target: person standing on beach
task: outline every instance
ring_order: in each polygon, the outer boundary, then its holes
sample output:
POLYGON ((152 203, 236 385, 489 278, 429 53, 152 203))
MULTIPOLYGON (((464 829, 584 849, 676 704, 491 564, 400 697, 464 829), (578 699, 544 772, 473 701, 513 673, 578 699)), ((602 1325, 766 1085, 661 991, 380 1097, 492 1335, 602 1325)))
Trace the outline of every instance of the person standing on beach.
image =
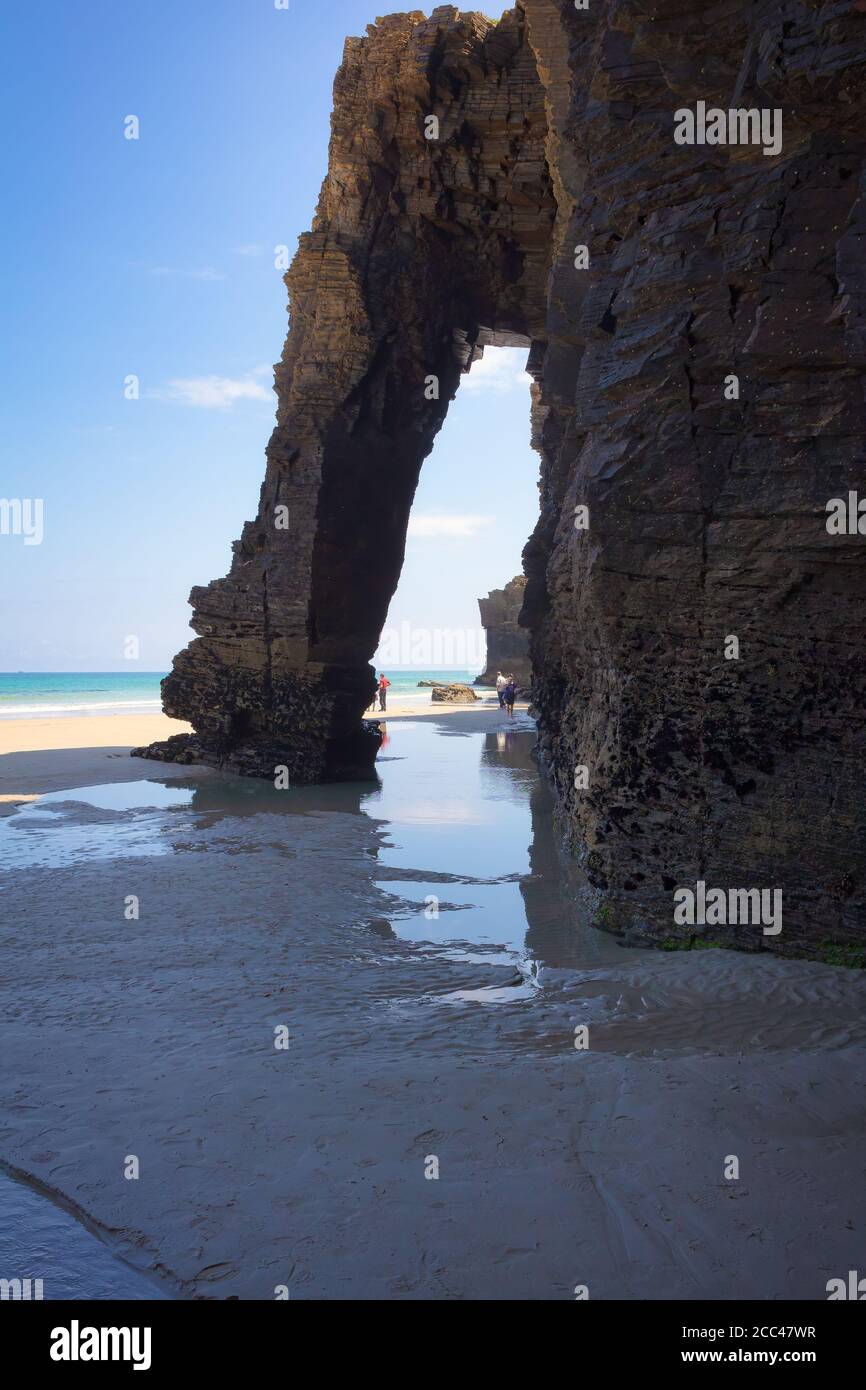
POLYGON ((379 698, 379 708, 380 712, 385 712, 386 708, 387 691, 390 685, 390 682, 383 673, 380 673, 378 690, 379 698))
POLYGON ((508 682, 501 671, 497 671, 496 680, 496 689, 499 701, 500 708, 504 708, 504 692, 508 682))
POLYGON ((504 691, 504 701, 509 717, 513 719, 516 694, 516 687, 513 675, 509 676, 504 691))

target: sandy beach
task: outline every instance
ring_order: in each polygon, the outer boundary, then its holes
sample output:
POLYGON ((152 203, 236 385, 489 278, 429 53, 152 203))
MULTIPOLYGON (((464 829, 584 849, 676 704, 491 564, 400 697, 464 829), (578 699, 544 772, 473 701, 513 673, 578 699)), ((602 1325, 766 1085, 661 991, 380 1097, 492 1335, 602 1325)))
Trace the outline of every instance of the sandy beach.
POLYGON ((533 723, 523 714, 511 724, 496 710, 450 709, 394 721, 379 761, 380 785, 304 788, 280 794, 267 784, 132 759, 119 744, 121 720, 81 721, 75 749, 19 749, 0 758, 2 785, 41 796, 0 818, 3 976, 0 999, 8 1027, 0 1086, 0 1160, 8 1172, 84 1215, 109 1250, 157 1278, 172 1297, 273 1298, 281 1285, 295 1298, 573 1299, 580 1285, 595 1299, 824 1299, 826 1280, 859 1265, 866 1214, 860 1173, 866 1151, 866 991, 859 972, 716 950, 678 954, 624 950, 582 916, 577 879, 552 840, 548 794, 532 764, 533 723), (589 1028, 587 1050, 574 1047, 579 1026, 589 1028), (732 1154, 740 1165, 736 1181, 724 1176, 732 1154))
POLYGON ((83 785, 103 778, 107 781, 138 776, 128 756, 131 748, 189 730, 189 725, 158 715, 11 719, 0 720, 0 810, 65 786, 83 785))
MULTIPOLYGON (((190 725, 159 714, 74 717, 47 717, 0 720, 0 806, 22 802, 45 792, 106 776, 106 780, 138 776, 137 764, 125 768, 122 763, 133 747, 140 747, 190 730, 190 725)), ((366 717, 384 723, 391 720, 467 716, 486 720, 500 716, 496 697, 484 691, 476 705, 429 705, 420 701, 395 699, 385 714, 368 712, 366 717)), ((526 713, 526 703, 516 705, 515 713, 526 713)))

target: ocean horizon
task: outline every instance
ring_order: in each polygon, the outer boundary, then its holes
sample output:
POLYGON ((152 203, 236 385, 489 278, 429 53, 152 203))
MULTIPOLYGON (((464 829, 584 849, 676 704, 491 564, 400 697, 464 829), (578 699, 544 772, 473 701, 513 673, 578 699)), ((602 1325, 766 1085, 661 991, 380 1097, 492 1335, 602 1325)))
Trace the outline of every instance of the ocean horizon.
MULTIPOLYGON (((0 672, 0 720, 9 719, 74 716, 104 716, 159 713, 162 707, 159 685, 168 673, 164 671, 140 672, 0 672)), ((418 681, 426 680, 473 682, 478 673, 464 670, 441 670, 433 667, 424 669, 392 668, 385 672, 391 682, 390 694, 392 698, 429 703, 429 690, 419 689, 418 681)))

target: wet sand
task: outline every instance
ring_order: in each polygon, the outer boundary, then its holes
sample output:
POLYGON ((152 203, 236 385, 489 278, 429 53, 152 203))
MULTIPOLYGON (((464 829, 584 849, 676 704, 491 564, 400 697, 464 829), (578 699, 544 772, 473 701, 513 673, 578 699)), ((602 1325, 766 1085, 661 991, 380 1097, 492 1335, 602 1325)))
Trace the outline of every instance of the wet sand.
POLYGON ((577 870, 561 861, 550 828, 550 801, 531 760, 531 723, 468 709, 392 724, 379 760, 380 786, 276 790, 265 784, 119 757, 55 772, 62 785, 0 820, 4 1045, 0 1092, 0 1158, 78 1205, 132 1261, 187 1296, 269 1298, 285 1283, 294 1298, 571 1299, 578 1284, 597 1299, 824 1299, 826 1281, 862 1265, 866 1152, 866 988, 859 972, 715 950, 682 954, 625 951, 582 916, 577 870), (575 1027, 589 1026, 589 1050, 575 1050, 575 1027), (139 1179, 123 1178, 128 1155, 140 1159, 139 1179), (130 894, 139 898, 139 919, 124 916, 130 894), (724 1178, 732 1154, 741 1166, 738 1180, 724 1178), (273 1045, 279 1027, 289 1029, 288 1050, 273 1045))
MULTIPOLYGON (((17 719, 0 719, 0 807, 34 798, 42 792, 87 783, 103 777, 107 780, 139 776, 138 772, 122 765, 132 747, 139 747, 190 731, 191 725, 160 714, 17 719)), ((476 721, 500 717, 496 698, 487 692, 476 705, 431 707, 408 701, 395 701, 386 714, 366 715, 380 722, 406 718, 437 718, 441 715, 460 721, 464 715, 476 721)), ((526 711, 526 704, 516 705, 516 715, 526 711)))
POLYGON ((190 725, 158 715, 87 716, 56 718, 0 719, 0 814, 10 806, 59 788, 140 775, 130 764, 129 753, 131 748, 189 731, 190 725))

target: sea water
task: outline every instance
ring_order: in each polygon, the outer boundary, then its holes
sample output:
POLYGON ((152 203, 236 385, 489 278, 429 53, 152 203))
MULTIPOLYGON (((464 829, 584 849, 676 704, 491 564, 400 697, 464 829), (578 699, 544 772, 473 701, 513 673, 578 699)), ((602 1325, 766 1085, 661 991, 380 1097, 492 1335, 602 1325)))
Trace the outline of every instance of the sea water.
MULTIPOLYGON (((129 715, 159 713, 162 707, 160 685, 167 672, 125 672, 102 673, 0 673, 0 719, 53 717, 129 715)), ((433 679, 444 682, 472 683, 477 673, 462 670, 412 669, 396 669, 385 672, 390 681, 389 698, 393 701, 430 705, 430 690, 419 686, 420 681, 433 679)))

